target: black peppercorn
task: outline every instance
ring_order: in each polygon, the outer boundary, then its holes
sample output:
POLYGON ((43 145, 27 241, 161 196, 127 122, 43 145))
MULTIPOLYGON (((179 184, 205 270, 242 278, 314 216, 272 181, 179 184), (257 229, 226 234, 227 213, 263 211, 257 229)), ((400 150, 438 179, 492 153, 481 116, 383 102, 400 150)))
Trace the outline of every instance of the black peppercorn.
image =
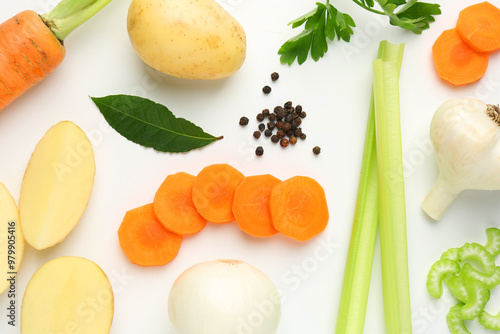
POLYGON ((270 122, 271 121, 276 121, 276 115, 274 114, 269 114, 268 118, 270 122))
POLYGON ((265 125, 262 123, 258 125, 258 129, 261 131, 264 131, 265 129, 265 125))
POLYGON ((300 137, 302 133, 302 129, 299 127, 295 129, 294 132, 294 136, 296 137, 300 137))
POLYGON ((262 156, 264 152, 264 151, 262 146, 258 146, 255 151, 255 154, 258 156, 262 156))
POLYGON ((259 131, 254 131, 253 136, 253 137, 257 139, 260 138, 261 134, 261 132, 259 131))
POLYGON ((239 123, 240 125, 244 126, 248 124, 249 120, 247 117, 241 117, 239 123))
POLYGON ((279 120, 283 119, 286 115, 286 113, 284 109, 280 109, 280 111, 279 109, 276 115, 276 118, 279 120))
POLYGON ((270 87, 266 85, 266 86, 263 87, 262 90, 265 94, 269 94, 271 91, 271 87, 270 87))
POLYGON ((305 133, 301 133, 300 138, 300 139, 305 140, 307 136, 306 135, 305 133))
POLYGON ((274 71, 271 75, 271 80, 274 81, 278 80, 279 78, 279 73, 275 72, 274 71))
POLYGON ((292 123, 292 125, 294 125, 296 127, 300 126, 302 122, 303 121, 299 118, 295 119, 294 119, 292 123))
POLYGON ((293 121, 294 120, 292 115, 287 115, 285 118, 285 122, 288 123, 290 123, 290 125, 293 121))
POLYGON ((274 143, 276 143, 281 139, 276 135, 272 135, 271 137, 271 141, 274 143))
POLYGON ((297 137, 293 136, 292 135, 289 139, 289 143, 292 145, 295 145, 297 142, 297 137))
POLYGON ((287 147, 289 144, 289 140, 285 138, 282 138, 280 141, 280 145, 283 147, 287 147))
POLYGON ((285 101, 284 108, 289 109, 292 107, 293 103, 291 101, 287 101, 286 103, 285 101))
POLYGON ((276 128, 279 129, 283 129, 284 125, 284 122, 280 120, 281 121, 277 121, 276 124, 276 128))
POLYGON ((271 121, 267 123, 267 128, 271 130, 272 130, 276 127, 276 123, 272 121, 271 121))
POLYGON ((263 111, 262 109, 262 114, 264 117, 268 117, 270 113, 269 109, 264 109, 263 111))
POLYGON ((280 139, 285 137, 285 132, 282 130, 278 130, 276 134, 280 139))
POLYGON ((293 136, 294 132, 293 130, 289 130, 285 132, 286 136, 290 137, 293 136))
POLYGON ((300 118, 305 118, 307 115, 305 111, 301 111, 303 112, 300 112, 299 116, 300 114, 300 118))
POLYGON ((299 116, 299 114, 295 112, 292 112, 292 115, 294 119, 298 118, 299 116))
POLYGON ((321 150, 322 149, 318 146, 315 146, 313 149, 313 153, 316 155, 320 154, 321 150))
POLYGON ((264 135, 267 137, 271 137, 272 135, 272 130, 268 129, 267 128, 264 132, 264 135))
POLYGON ((256 117, 257 121, 262 122, 264 119, 265 118, 263 114, 262 113, 258 113, 256 117))
POLYGON ((290 130, 291 130, 292 126, 292 124, 288 123, 284 123, 283 128, 284 131, 286 132, 290 130))
POLYGON ((300 114, 301 113, 303 108, 302 107, 301 105, 296 105, 295 107, 295 111, 300 114))

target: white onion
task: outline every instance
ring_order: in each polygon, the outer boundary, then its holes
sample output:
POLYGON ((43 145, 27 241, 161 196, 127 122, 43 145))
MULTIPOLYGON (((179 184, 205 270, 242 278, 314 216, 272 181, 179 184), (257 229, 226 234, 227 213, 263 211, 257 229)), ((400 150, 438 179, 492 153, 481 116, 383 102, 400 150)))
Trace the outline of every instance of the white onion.
POLYGON ((468 189, 489 190, 500 190, 500 110, 497 106, 489 105, 479 100, 470 98, 456 98, 443 103, 435 113, 431 123, 431 138, 440 172, 438 179, 422 204, 423 209, 432 219, 439 220, 447 208, 461 191, 468 189))
POLYGON ((245 262, 237 260, 215 260, 197 264, 189 268, 180 275, 174 283, 170 291, 168 303, 170 320, 178 334, 274 334, 277 330, 281 314, 281 302, 278 290, 271 280, 261 271, 245 262))

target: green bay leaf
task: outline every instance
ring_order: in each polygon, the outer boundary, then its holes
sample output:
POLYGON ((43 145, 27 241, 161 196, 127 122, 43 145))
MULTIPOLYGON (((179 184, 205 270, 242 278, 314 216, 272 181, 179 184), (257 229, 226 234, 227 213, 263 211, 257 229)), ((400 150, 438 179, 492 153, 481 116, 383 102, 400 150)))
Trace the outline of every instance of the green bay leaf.
POLYGON ((184 152, 203 147, 223 137, 216 137, 203 131, 200 127, 185 119, 176 117, 167 107, 145 98, 127 95, 111 95, 103 97, 91 97, 91 98, 112 128, 129 140, 145 147, 151 147, 158 151, 175 153, 184 152))

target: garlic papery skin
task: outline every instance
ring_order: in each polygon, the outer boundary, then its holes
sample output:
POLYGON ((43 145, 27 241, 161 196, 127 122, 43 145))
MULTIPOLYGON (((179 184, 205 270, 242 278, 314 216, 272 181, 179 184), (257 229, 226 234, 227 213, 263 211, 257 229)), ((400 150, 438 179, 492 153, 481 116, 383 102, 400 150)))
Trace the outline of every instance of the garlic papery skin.
POLYGON ((433 220, 439 220, 445 211, 460 192, 466 189, 491 190, 500 189, 500 124, 500 110, 497 106, 489 105, 479 100, 471 98, 458 98, 449 100, 440 106, 435 113, 431 122, 430 135, 439 169, 439 175, 438 179, 422 204, 423 209, 433 220))
POLYGON ((170 291, 168 305, 170 319, 175 330, 179 334, 276 334, 281 315, 281 301, 279 293, 275 285, 263 272, 243 261, 237 260, 215 260, 197 264, 184 271, 175 281, 170 291))

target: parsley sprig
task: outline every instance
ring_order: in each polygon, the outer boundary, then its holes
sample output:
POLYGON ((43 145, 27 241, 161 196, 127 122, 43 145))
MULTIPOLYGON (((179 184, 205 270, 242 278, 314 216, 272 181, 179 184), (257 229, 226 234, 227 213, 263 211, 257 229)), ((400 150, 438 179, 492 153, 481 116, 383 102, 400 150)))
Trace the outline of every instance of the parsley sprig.
MULTIPOLYGON (((341 40, 348 42, 354 33, 352 28, 356 26, 351 16, 338 10, 331 4, 329 0, 324 3, 317 2, 315 9, 292 21, 288 24, 295 28, 304 25, 304 30, 284 43, 278 51, 281 63, 291 65, 296 59, 299 64, 305 63, 310 53, 312 60, 317 61, 325 55, 328 50, 328 41, 341 40)), ((436 4, 421 2, 417 0, 351 0, 361 7, 375 14, 388 16, 390 24, 411 31, 416 34, 421 34, 423 30, 428 29, 430 23, 435 20, 434 16, 441 14, 440 5, 436 4), (376 3, 380 9, 375 8, 376 3)))

